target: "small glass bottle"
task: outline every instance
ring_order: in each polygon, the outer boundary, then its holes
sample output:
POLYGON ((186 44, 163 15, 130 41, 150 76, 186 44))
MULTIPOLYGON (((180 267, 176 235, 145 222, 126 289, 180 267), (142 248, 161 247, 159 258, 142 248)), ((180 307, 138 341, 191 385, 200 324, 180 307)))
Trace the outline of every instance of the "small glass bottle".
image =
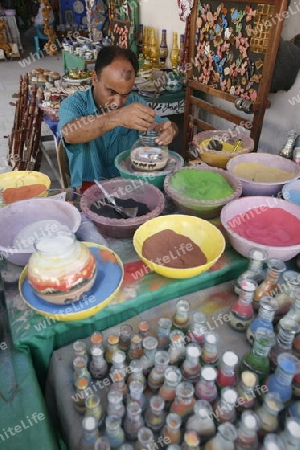
POLYGON ((109 387, 109 391, 117 391, 122 393, 123 399, 126 399, 127 395, 127 385, 125 382, 125 375, 121 372, 117 372, 112 375, 110 375, 112 382, 109 387))
POLYGON ((279 430, 279 412, 283 409, 283 404, 278 394, 277 393, 267 392, 263 399, 263 405, 257 409, 256 413, 259 419, 259 423, 258 436, 261 441, 265 435, 269 433, 277 433, 279 430))
POLYGON ((166 423, 163 429, 162 435, 163 433, 164 440, 168 440, 168 444, 180 444, 181 440, 181 436, 180 429, 182 422, 181 416, 175 413, 171 413, 167 415, 166 419, 166 423))
POLYGON ((275 298, 268 296, 261 299, 259 306, 258 315, 250 324, 246 331, 246 337, 249 343, 253 346, 254 340, 254 334, 259 327, 267 328, 273 331, 273 323, 272 323, 275 313, 275 312, 279 305, 275 298))
POLYGON ((166 62, 168 55, 167 37, 166 36, 167 30, 163 28, 162 32, 160 44, 159 60, 161 69, 166 67, 166 62))
POLYGON ((157 432, 162 429, 163 426, 165 421, 164 402, 164 401, 159 395, 155 395, 150 398, 150 406, 147 410, 145 416, 145 420, 147 427, 151 429, 153 432, 157 432))
POLYGON ((200 345, 204 343, 204 338, 207 331, 207 317, 203 312, 199 311, 198 311, 193 314, 192 319, 192 323, 190 329, 187 334, 187 335, 191 342, 194 342, 200 345))
POLYGON ((100 437, 99 437, 96 442, 94 448, 94 450, 111 450, 110 444, 108 438, 104 436, 100 437))
POLYGON ((90 346, 89 351, 91 355, 91 352, 94 347, 99 348, 103 350, 103 336, 101 332, 97 331, 95 331, 90 337, 90 346))
POLYGON ((272 258, 267 263, 267 274, 265 280, 259 285, 254 294, 253 301, 253 306, 255 310, 258 310, 260 300, 264 297, 269 295, 273 296, 276 291, 279 278, 282 273, 286 270, 286 266, 284 262, 280 260, 272 258))
POLYGON ((87 351, 86 344, 84 341, 78 340, 74 342, 72 346, 73 347, 74 357, 75 358, 78 356, 87 356, 87 351))
POLYGON ((281 438, 278 434, 272 433, 270 433, 266 435, 264 439, 263 444, 262 450, 285 450, 285 447, 283 442, 281 438))
POLYGON ((300 432, 300 419, 298 418, 287 418, 284 431, 281 435, 282 440, 285 446, 285 450, 298 450, 300 445, 299 446, 300 432))
POLYGON ((218 365, 219 357, 218 346, 219 336, 216 332, 210 331, 208 331, 205 335, 204 345, 201 356, 201 361, 202 365, 207 365, 205 364, 216 366, 218 365))
POLYGON ((85 405, 86 409, 85 414, 86 417, 92 416, 93 417, 97 420, 98 426, 100 428, 102 424, 104 419, 104 414, 100 399, 97 395, 93 394, 90 394, 85 400, 85 405))
POLYGON ((226 387, 221 390, 220 397, 217 401, 214 410, 214 414, 216 421, 218 424, 226 422, 234 422, 236 418, 236 412, 235 408, 238 398, 238 394, 235 388, 226 387))
POLYGON ((288 137, 286 142, 282 149, 279 151, 278 155, 283 157, 287 159, 292 159, 294 149, 296 140, 297 134, 295 130, 290 130, 288 133, 288 137))
POLYGON ((121 419, 116 415, 110 415, 112 416, 107 416, 105 421, 106 431, 106 436, 108 439, 112 450, 117 450, 124 442, 124 432, 121 426, 121 419))
POLYGON ((208 401, 211 405, 216 399, 218 394, 217 391, 216 381, 217 377, 217 371, 214 367, 210 366, 203 366, 201 372, 200 379, 197 383, 195 387, 195 394, 198 399, 208 401))
POLYGON ((113 380, 114 379, 116 374, 122 373, 126 379, 127 371, 126 358, 126 354, 122 351, 119 350, 112 354, 112 365, 110 369, 110 373, 113 380))
POLYGON ((139 334, 143 339, 150 335, 150 330, 149 323, 146 321, 141 321, 139 324, 138 328, 139 330, 139 334))
POLYGON ((234 442, 237 436, 237 433, 235 428, 232 424, 228 423, 223 423, 218 427, 218 431, 216 436, 212 438, 209 442, 207 442, 205 446, 205 450, 234 450, 235 446, 234 447, 234 442))
POLYGON ((4 197, 3 192, 4 194, 4 188, 2 187, 0 187, 0 208, 4 207, 5 205, 4 197))
POLYGON ((280 285, 281 291, 275 297, 279 305, 275 317, 275 322, 277 323, 279 319, 285 315, 288 311, 293 303, 296 296, 299 291, 300 281, 299 273, 295 271, 291 270, 286 270, 282 276, 284 283, 280 285))
POLYGON ((200 376, 201 368, 199 360, 201 353, 201 348, 196 343, 191 343, 186 346, 186 353, 185 358, 181 367, 181 371, 183 380, 192 382, 196 382, 200 376))
POLYGON ((175 312, 172 318, 173 329, 177 329, 183 332, 184 333, 188 332, 189 322, 189 313, 190 305, 188 301, 186 300, 179 300, 178 302, 177 300, 175 312))
POLYGON ((300 362, 298 358, 293 355, 289 353, 281 353, 278 357, 277 362, 277 366, 276 370, 274 374, 270 375, 266 382, 267 387, 269 392, 276 392, 280 397, 282 402, 285 404, 291 399, 292 395, 292 382, 293 378, 296 374, 300 373, 300 362))
POLYGON ((200 450, 200 439, 196 432, 193 430, 189 430, 184 433, 184 438, 181 447, 182 450, 200 450))
POLYGON ((157 350, 167 350, 169 346, 170 342, 170 338, 169 336, 171 331, 172 323, 171 319, 167 318, 160 318, 158 322, 157 340, 158 340, 157 350))
POLYGON ((193 415, 193 411, 196 400, 194 397, 194 389, 193 385, 189 382, 181 382, 176 389, 176 395, 175 399, 172 404, 170 410, 171 413, 178 413, 181 418, 184 423, 189 416, 193 415))
POLYGON ((210 404, 205 400, 197 400, 194 406, 194 414, 188 419, 185 430, 192 430, 196 431, 200 438, 202 444, 212 438, 216 433, 216 427, 213 418, 213 410, 210 404))
POLYGON ((143 338, 138 334, 133 334, 131 338, 131 342, 130 347, 128 354, 128 358, 130 362, 131 361, 135 359, 139 359, 142 355, 143 353, 143 349, 142 344, 143 338))
POLYGON ((175 70, 177 69, 179 62, 179 53, 178 38, 178 34, 177 32, 173 32, 172 48, 171 51, 170 56, 170 60, 172 65, 172 69, 175 70))
POLYGON ((257 385, 258 381, 258 375, 253 372, 245 371, 241 373, 240 379, 238 383, 237 388, 239 403, 236 408, 238 412, 245 410, 251 409, 255 406, 256 400, 256 396, 255 389, 257 385))
POLYGON ((157 339, 152 336, 148 336, 144 338, 142 343, 143 347, 143 354, 141 358, 139 359, 142 361, 143 367, 143 371, 144 375, 147 375, 150 371, 154 365, 155 361, 155 356, 157 348, 157 339))
POLYGON ((126 437, 127 440, 132 441, 136 441, 137 439, 139 429, 144 426, 144 421, 142 417, 141 410, 141 408, 139 404, 135 402, 134 402, 127 404, 126 411, 126 416, 124 422, 124 429, 126 437))
POLYGON ((130 347, 131 339, 133 331, 132 326, 128 324, 124 324, 120 327, 119 346, 119 347, 121 351, 126 352, 128 351, 130 347))
MULTIPOLYGON (((294 293, 294 300, 288 312, 287 311, 286 317, 287 317, 294 320, 300 325, 300 293, 299 291, 294 293)), ((299 326, 299 330, 300 332, 300 328, 299 326)))
POLYGON ((180 365, 184 358, 185 354, 185 337, 182 331, 178 330, 173 330, 170 334, 170 338, 171 342, 168 349, 169 361, 170 365, 180 365))
POLYGON ((251 411, 244 411, 241 416, 241 419, 237 431, 237 437, 235 443, 235 450, 257 450, 258 446, 257 427, 258 429, 258 419, 256 415, 251 411))
POLYGON ((159 393, 160 397, 164 400, 166 409, 169 409, 176 396, 176 389, 182 379, 181 370, 175 366, 170 366, 165 369, 164 375, 164 380, 163 384, 160 388, 159 393))
POLYGON ((138 440, 136 446, 136 450, 151 450, 155 448, 154 436, 152 430, 146 427, 142 427, 138 432, 138 440))
POLYGON ((138 42, 138 51, 139 55, 143 53, 143 42, 144 28, 143 24, 139 24, 138 42))
POLYGON ((112 364, 113 362, 113 354, 118 351, 120 350, 119 347, 119 336, 115 335, 116 334, 112 334, 108 336, 106 342, 106 347, 105 358, 108 364, 112 364))
POLYGON ((143 373, 143 363, 141 359, 135 359, 137 360, 132 360, 128 368, 128 372, 129 374, 128 381, 127 379, 128 384, 135 380, 141 382, 145 389, 146 383, 146 379, 143 373))
POLYGON ((90 382, 90 380, 84 376, 76 378, 75 389, 76 394, 73 399, 73 404, 75 408, 80 414, 84 414, 86 410, 85 403, 85 398, 86 398, 88 394, 87 390, 89 386, 90 382))
POLYGON ((235 369, 239 361, 237 356, 234 352, 230 351, 226 351, 222 356, 217 372, 217 379, 216 383, 218 388, 221 389, 225 387, 231 387, 236 385, 236 378, 235 369))
POLYGON ((128 404, 134 402, 139 404, 143 413, 146 407, 146 401, 145 397, 143 393, 144 387, 142 382, 135 380, 129 384, 129 395, 127 398, 127 402, 128 404))
POLYGON ((252 302, 254 293, 257 288, 257 284, 254 280, 248 279, 244 279, 240 284, 240 292, 238 300, 234 303, 230 310, 229 315, 230 319, 229 323, 232 328, 238 331, 245 331, 253 319, 254 315, 254 311, 252 302))
POLYGON ((83 435, 81 440, 80 449, 81 450, 94 450, 94 447, 96 442, 98 438, 98 427, 97 420, 93 417, 88 416, 90 417, 85 417, 82 422, 83 435))
POLYGON ((275 342, 275 336, 274 332, 268 329, 262 328, 258 328, 254 335, 254 342, 252 350, 245 355, 242 360, 240 367, 240 372, 249 371, 256 373, 258 377, 259 384, 263 383, 266 378, 270 372, 270 362, 268 356, 271 348, 275 342))
POLYGON ((88 370, 87 366, 88 360, 87 355, 82 355, 84 356, 76 356, 73 360, 73 364, 72 362, 73 368, 73 384, 75 387, 76 381, 79 377, 85 377, 89 379, 90 380, 91 378, 90 373, 88 370))
POLYGON ((123 394, 119 391, 115 390, 111 390, 113 391, 108 392, 107 399, 108 403, 107 408, 107 415, 112 416, 110 415, 115 415, 122 419, 125 413, 125 408, 123 404, 123 394))
POLYGON ((267 252, 264 250, 254 248, 250 250, 249 259, 249 265, 247 269, 239 278, 235 284, 235 293, 239 295, 240 291, 240 282, 244 279, 251 279, 255 281, 259 285, 263 281, 265 277, 264 266, 264 262, 267 260, 268 256, 267 252))
POLYGON ((90 349, 91 359, 89 367, 90 371, 90 372, 93 378, 97 380, 98 380, 106 376, 108 372, 108 366, 105 360, 103 355, 103 351, 100 347, 94 346, 90 349))
POLYGON ((277 366, 278 356, 282 353, 292 353, 293 341, 295 337, 299 330, 299 325, 294 319, 284 316, 279 322, 279 329, 278 333, 276 337, 276 343, 272 348, 269 356, 272 370, 275 370, 277 366))
POLYGON ((164 379, 164 374, 168 366, 169 362, 169 356, 167 352, 165 351, 160 351, 156 353, 155 358, 155 365, 149 374, 147 382, 152 392, 158 392, 159 389, 163 383, 164 379))

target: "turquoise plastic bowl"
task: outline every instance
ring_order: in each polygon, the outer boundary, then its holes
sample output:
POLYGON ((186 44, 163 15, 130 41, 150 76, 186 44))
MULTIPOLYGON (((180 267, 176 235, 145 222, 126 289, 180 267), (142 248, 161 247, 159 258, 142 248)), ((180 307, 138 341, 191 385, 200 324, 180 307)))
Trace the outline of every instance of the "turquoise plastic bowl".
POLYGON ((176 152, 169 150, 169 154, 173 156, 176 160, 176 166, 173 170, 169 170, 153 172, 141 172, 135 171, 131 172, 121 167, 121 163, 125 160, 130 157, 130 150, 126 150, 120 154, 115 158, 115 167, 119 170, 121 178, 130 179, 139 179, 151 184, 155 186, 160 189, 163 189, 165 177, 177 169, 184 166, 184 161, 182 157, 176 152))

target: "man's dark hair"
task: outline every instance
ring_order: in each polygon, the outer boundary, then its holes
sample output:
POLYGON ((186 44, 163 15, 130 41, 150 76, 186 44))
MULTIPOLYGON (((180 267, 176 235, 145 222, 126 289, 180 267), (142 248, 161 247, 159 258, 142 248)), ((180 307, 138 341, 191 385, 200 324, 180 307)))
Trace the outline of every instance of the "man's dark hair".
POLYGON ((106 46, 99 50, 97 58, 95 65, 95 71, 99 79, 102 71, 105 67, 110 65, 115 59, 124 59, 130 62, 133 68, 136 76, 138 71, 138 61, 136 55, 130 49, 122 48, 118 46, 106 46))

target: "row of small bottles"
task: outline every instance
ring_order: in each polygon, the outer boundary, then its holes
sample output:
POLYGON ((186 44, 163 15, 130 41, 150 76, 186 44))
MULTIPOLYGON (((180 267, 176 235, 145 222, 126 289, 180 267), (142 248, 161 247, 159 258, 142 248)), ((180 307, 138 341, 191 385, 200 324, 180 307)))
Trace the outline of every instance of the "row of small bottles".
POLYGON ((178 32, 173 32, 172 46, 170 54, 167 43, 167 30, 163 28, 160 43, 158 43, 156 31, 154 27, 145 26, 141 23, 139 26, 138 49, 140 66, 140 69, 150 64, 153 68, 166 68, 166 64, 168 55, 173 69, 176 70, 180 65, 183 58, 184 46, 184 34, 180 35, 180 43, 178 43, 178 32))

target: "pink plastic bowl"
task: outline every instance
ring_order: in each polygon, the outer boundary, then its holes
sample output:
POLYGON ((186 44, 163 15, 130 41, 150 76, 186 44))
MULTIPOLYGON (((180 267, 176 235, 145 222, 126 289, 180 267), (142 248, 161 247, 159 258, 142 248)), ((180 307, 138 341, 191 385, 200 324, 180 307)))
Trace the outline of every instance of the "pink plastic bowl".
POLYGON ((156 217, 160 215, 164 208, 165 204, 164 196, 160 190, 154 186, 141 180, 135 180, 119 178, 117 178, 100 182, 108 192, 112 196, 124 199, 133 199, 146 204, 150 210, 146 215, 127 219, 114 219, 98 215, 90 210, 90 205, 96 201, 103 199, 104 195, 96 185, 92 186, 84 192, 80 202, 81 209, 86 216, 93 220, 100 232, 108 236, 119 238, 129 238, 133 236, 137 228, 148 220, 156 217))
POLYGON ((270 195, 277 195, 284 185, 290 181, 290 180, 279 182, 257 182, 244 179, 234 174, 233 170, 236 165, 242 163, 257 163, 265 165, 267 167, 274 167, 292 173, 294 179, 298 177, 300 172, 299 166, 294 162, 281 156, 264 153, 250 153, 252 154, 247 154, 236 156, 229 161, 226 166, 227 170, 241 180, 242 183, 243 195, 263 195, 261 196, 270 195))
POLYGON ((221 222, 223 226, 228 234, 231 245, 237 252, 246 257, 249 258, 250 252, 251 249, 256 248, 267 251, 269 259, 274 258, 284 261, 288 261, 299 253, 300 253, 300 244, 298 245, 283 247, 277 247, 259 244, 248 240, 240 236, 229 227, 228 222, 236 216, 238 216, 246 218, 246 213, 255 208, 259 211, 259 209, 264 207, 273 208, 281 208, 292 214, 300 220, 300 207, 289 202, 275 197, 261 196, 248 196, 233 201, 224 207, 221 212, 221 222))

